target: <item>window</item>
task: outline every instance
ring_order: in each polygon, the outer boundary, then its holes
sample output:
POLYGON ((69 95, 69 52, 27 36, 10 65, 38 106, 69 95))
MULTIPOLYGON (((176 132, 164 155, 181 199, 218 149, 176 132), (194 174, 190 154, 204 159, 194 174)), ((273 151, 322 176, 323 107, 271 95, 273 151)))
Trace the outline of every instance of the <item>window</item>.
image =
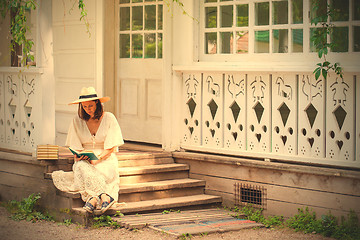
POLYGON ((311 19, 326 13, 328 4, 333 8, 335 13, 333 19, 329 20, 334 24, 334 28, 331 37, 325 41, 335 43, 331 50, 333 52, 360 52, 360 4, 358 0, 260 0, 253 1, 248 0, 201 0, 200 25, 201 29, 200 46, 200 56, 222 55, 245 56, 243 55, 270 54, 277 54, 282 55, 302 53, 309 53, 315 50, 310 40, 312 34, 316 31, 322 31, 311 24, 311 19), (313 2, 319 3, 319 7, 315 10, 313 2))
POLYGON ((120 14, 119 44, 120 58, 162 58, 163 24, 163 4, 162 0, 120 0, 119 7, 120 5, 119 16, 120 14))

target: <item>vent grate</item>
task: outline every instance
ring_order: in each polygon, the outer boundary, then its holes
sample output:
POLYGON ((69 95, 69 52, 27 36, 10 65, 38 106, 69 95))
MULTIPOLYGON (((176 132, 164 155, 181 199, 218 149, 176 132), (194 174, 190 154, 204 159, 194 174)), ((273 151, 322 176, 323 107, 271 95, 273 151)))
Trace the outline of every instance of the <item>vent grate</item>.
POLYGON ((239 206, 245 206, 250 204, 254 207, 256 207, 266 209, 266 190, 264 187, 253 185, 242 183, 236 183, 234 184, 235 188, 235 204, 239 206))

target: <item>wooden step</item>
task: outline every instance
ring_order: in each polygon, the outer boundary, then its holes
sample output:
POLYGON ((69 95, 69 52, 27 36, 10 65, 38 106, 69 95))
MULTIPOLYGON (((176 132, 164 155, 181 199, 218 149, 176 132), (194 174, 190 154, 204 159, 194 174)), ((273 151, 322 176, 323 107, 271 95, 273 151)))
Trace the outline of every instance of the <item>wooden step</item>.
POLYGON ((147 159, 166 158, 171 158, 172 156, 173 155, 169 152, 153 152, 155 153, 149 152, 135 152, 131 151, 125 152, 121 151, 116 153, 118 160, 130 160, 147 159))
POLYGON ((150 165, 147 166, 125 167, 119 168, 120 184, 131 184, 136 183, 147 182, 167 180, 184 178, 188 178, 188 174, 189 166, 185 164, 177 164, 172 164, 150 165))
MULTIPOLYGON (((158 210, 169 209, 182 207, 186 207, 198 205, 202 205, 220 203, 221 201, 221 197, 209 195, 201 194, 202 195, 197 195, 181 197, 169 198, 159 199, 146 201, 134 202, 130 202, 125 204, 119 204, 115 205, 108 210, 105 214, 112 215, 118 212, 124 213, 138 213, 151 211, 158 210)), ((85 215, 85 210, 82 208, 73 208, 74 211, 78 213, 84 213, 85 215)))
POLYGON ((151 182, 131 184, 124 185, 120 185, 119 198, 119 202, 130 202, 150 200, 162 198, 177 197, 185 196, 202 194, 204 193, 205 181, 193 179, 186 178, 184 179, 177 179, 151 182))
POLYGON ((169 157, 162 157, 160 158, 145 158, 123 159, 119 160, 118 163, 119 168, 124 167, 130 167, 141 166, 152 165, 169 164, 173 164, 174 162, 173 158, 169 157))

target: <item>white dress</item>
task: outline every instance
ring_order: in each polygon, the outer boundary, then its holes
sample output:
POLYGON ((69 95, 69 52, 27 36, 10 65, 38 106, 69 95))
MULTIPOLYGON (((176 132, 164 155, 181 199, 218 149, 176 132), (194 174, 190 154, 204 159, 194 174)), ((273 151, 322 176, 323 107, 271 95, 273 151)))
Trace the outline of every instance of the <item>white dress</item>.
MULTIPOLYGON (((95 166, 86 161, 79 161, 74 163, 72 172, 56 171, 52 172, 52 178, 55 186, 60 190, 66 192, 74 192, 80 193, 83 201, 85 201, 92 196, 97 196, 102 193, 106 193, 113 197, 115 202, 118 200, 119 182, 118 161, 114 152, 105 160, 103 160, 95 166)), ((70 125, 66 141, 66 145, 76 150, 91 150, 97 155, 101 154, 104 149, 108 149, 122 145, 124 143, 119 125, 114 115, 109 112, 105 112, 95 136, 92 136, 87 126, 86 121, 81 119, 77 115, 73 120, 70 125)))

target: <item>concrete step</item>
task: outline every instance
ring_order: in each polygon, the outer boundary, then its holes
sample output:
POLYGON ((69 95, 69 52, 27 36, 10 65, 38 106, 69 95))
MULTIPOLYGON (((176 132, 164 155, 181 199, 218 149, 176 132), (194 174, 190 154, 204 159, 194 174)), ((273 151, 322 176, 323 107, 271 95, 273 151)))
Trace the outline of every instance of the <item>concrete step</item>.
POLYGON ((119 198, 119 202, 130 202, 150 200, 162 198, 178 197, 185 196, 202 194, 204 193, 205 181, 193 179, 186 178, 184 179, 177 179, 151 182, 120 185, 119 198))
POLYGON ((173 164, 147 165, 149 166, 125 167, 119 168, 120 184, 132 184, 136 183, 149 182, 167 180, 184 178, 188 178, 189 174, 188 171, 190 167, 186 164, 177 164, 173 163, 173 164))
MULTIPOLYGON (((112 215, 118 212, 118 211, 125 214, 147 212, 151 211, 169 209, 183 207, 188 207, 198 205, 203 205, 219 203, 221 202, 221 197, 209 195, 202 194, 198 195, 180 197, 168 198, 136 202, 131 202, 124 204, 114 204, 105 214, 112 215)), ((82 208, 73 208, 74 212, 81 213, 85 214, 85 210, 82 208)))

